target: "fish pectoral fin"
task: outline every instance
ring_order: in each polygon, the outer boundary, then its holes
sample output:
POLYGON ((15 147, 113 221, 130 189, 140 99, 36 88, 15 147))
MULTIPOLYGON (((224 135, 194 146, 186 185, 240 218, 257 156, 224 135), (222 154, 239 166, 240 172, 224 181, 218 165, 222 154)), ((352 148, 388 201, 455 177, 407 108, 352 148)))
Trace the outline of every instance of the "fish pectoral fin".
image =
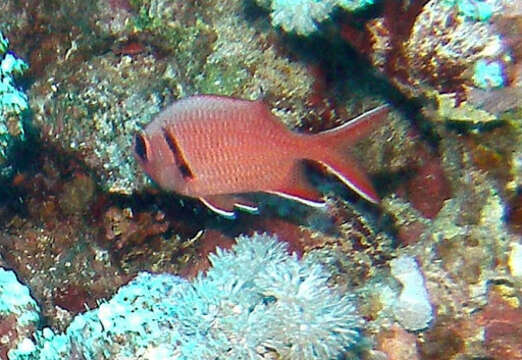
POLYGON ((204 197, 200 197, 199 200, 204 204, 211 210, 219 214, 220 215, 233 220, 236 216, 234 208, 238 208, 245 211, 252 213, 258 213, 258 208, 253 202, 238 195, 232 194, 224 194, 222 195, 212 195, 204 197))

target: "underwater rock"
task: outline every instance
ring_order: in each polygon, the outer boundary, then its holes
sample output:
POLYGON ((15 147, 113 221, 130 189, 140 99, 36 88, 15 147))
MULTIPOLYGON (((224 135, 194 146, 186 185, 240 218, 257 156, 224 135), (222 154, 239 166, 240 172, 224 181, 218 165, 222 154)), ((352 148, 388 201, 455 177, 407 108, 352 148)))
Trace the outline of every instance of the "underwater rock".
POLYGON ((425 286, 423 277, 414 258, 403 256, 395 259, 390 262, 391 272, 392 276, 398 280, 403 286, 402 290, 394 306, 394 314, 397 321, 408 330, 413 331, 421 330, 427 328, 433 317, 433 312, 425 286))
MULTIPOLYGON (((103 189, 110 192, 129 194, 143 187, 147 181, 144 175, 138 171, 132 155, 131 147, 133 135, 157 113, 176 98, 197 93, 210 93, 241 96, 252 99, 260 98, 262 92, 266 98, 274 99, 271 105, 286 124, 294 128, 309 110, 302 101, 310 91, 312 79, 303 65, 280 56, 273 45, 269 44, 264 37, 254 31, 244 19, 221 15, 239 11, 237 2, 211 7, 185 7, 174 2, 160 1, 153 5, 145 2, 132 6, 131 13, 119 33, 111 26, 104 26, 99 14, 95 15, 93 35, 101 31, 106 39, 118 35, 116 43, 102 43, 106 50, 85 54, 70 48, 65 57, 47 64, 45 73, 38 76, 28 95, 34 111, 34 125, 39 129, 43 140, 61 152, 71 154, 83 161, 94 171, 103 189), (111 47, 121 44, 130 46, 130 29, 144 51, 111 51, 111 47), (247 57, 238 55, 247 53, 247 57)), ((93 36, 86 32, 76 36, 93 36)))
MULTIPOLYGON (((353 14, 339 10, 331 21, 324 21, 313 36, 306 39, 274 31, 266 19, 266 12, 244 1, 179 2, 166 0, 22 1, 7 0, 0 3, 0 22, 13 50, 31 63, 29 98, 41 140, 31 167, 21 170, 0 193, 0 252, 5 261, 1 266, 12 268, 42 308, 40 314, 50 328, 19 342, 13 331, 15 316, 0 317, 0 336, 27 354, 50 341, 72 358, 82 358, 83 341, 67 341, 67 330, 87 305, 91 322, 114 328, 113 319, 130 320, 114 306, 115 292, 137 289, 126 283, 142 271, 141 279, 156 279, 161 288, 169 281, 179 298, 163 297, 157 302, 177 301, 206 278, 199 271, 212 274, 211 261, 216 261, 216 247, 230 247, 236 234, 265 230, 289 242, 284 257, 298 266, 320 266, 326 275, 320 278, 323 286, 358 308, 348 313, 350 339, 327 338, 326 343, 344 352, 353 335, 363 338, 345 358, 382 359, 388 357, 439 359, 447 357, 479 358, 508 356, 517 346, 518 326, 494 309, 501 309, 513 319, 518 319, 520 236, 522 213, 520 186, 522 177, 520 112, 516 110, 521 76, 520 55, 517 2, 497 1, 445 1, 406 1, 385 0, 370 11, 353 14), (346 15, 373 36, 353 43, 390 81, 417 104, 391 101, 393 109, 407 103, 404 113, 393 111, 388 123, 352 150, 359 161, 366 163, 383 200, 376 208, 358 202, 334 180, 308 173, 327 200, 325 211, 312 211, 269 196, 262 216, 242 214, 234 223, 216 219, 191 200, 156 192, 138 171, 131 156, 131 135, 174 99, 206 91, 251 99, 263 98, 289 128, 315 133, 335 126, 383 101, 382 81, 336 38, 335 27, 351 42, 361 33, 342 24, 346 15), (391 259, 414 259, 434 315, 426 329, 407 332, 426 323, 428 309, 403 327, 393 323, 408 318, 393 310, 402 288, 389 273, 391 259), (479 31, 495 45, 502 44, 488 57, 483 43, 470 48, 465 24, 479 31), (449 49, 472 55, 473 63, 443 51, 449 49), (502 300, 493 299, 489 289, 503 287, 502 300), (438 51, 431 65, 425 52, 432 46, 438 51), (432 24, 442 39, 426 31, 432 24), (419 152, 429 141, 429 157, 419 152), (417 60, 414 51, 417 44, 423 52, 417 60), (411 196, 404 196, 399 188, 407 186, 411 196), (419 116, 416 105, 430 121, 419 116), (409 136, 416 125, 419 135, 409 136), (164 278, 150 273, 169 273, 164 278)), ((285 335, 259 351, 267 357, 275 357, 275 346, 285 354, 320 339, 312 325, 321 322, 326 297, 319 291, 302 306, 286 310, 286 286, 263 297, 259 309, 277 308, 276 319, 285 319, 285 335)), ((252 315, 242 307, 215 305, 207 309, 233 309, 225 316, 216 316, 214 324, 222 324, 234 316, 252 315)), ((291 271, 274 268, 264 285, 275 283, 273 277, 294 278, 291 271)), ((142 356, 167 357, 169 348, 152 346, 142 356)), ((248 264, 267 260, 263 251, 247 259, 248 264)), ((114 351, 121 343, 99 346, 98 351, 114 351)), ((240 342, 240 338, 223 331, 218 335, 240 342)), ((219 281, 229 280, 224 271, 215 276, 219 281)), ((248 268, 236 277, 246 279, 248 268)), ((143 321, 141 311, 132 320, 143 321)), ((300 277, 296 284, 309 284, 300 277)))
POLYGON ((400 89, 402 93, 411 98, 426 98, 435 100, 437 109, 434 113, 426 101, 423 111, 425 115, 434 120, 480 122, 498 120, 497 114, 488 112, 479 105, 466 101, 474 91, 484 89, 489 92, 504 87, 520 87, 517 81, 511 81, 519 66, 517 60, 518 46, 514 30, 520 27, 514 3, 510 1, 472 1, 464 0, 442 1, 437 0, 409 2, 403 1, 399 6, 396 1, 383 1, 383 10, 378 17, 367 21, 362 29, 349 21, 341 25, 341 36, 371 61, 373 65, 385 74, 392 83, 400 89), (453 105, 449 106, 449 99, 455 99, 453 105))
POLYGON ((519 342, 522 335, 522 310, 519 299, 515 296, 510 300, 504 298, 493 289, 490 293, 487 306, 480 312, 474 316, 478 325, 482 325, 484 329, 485 346, 489 355, 499 359, 503 358, 517 360, 522 360, 522 344, 519 342))
POLYGON ((378 348, 388 356, 386 360, 402 360, 406 359, 413 360, 418 360, 419 358, 418 350, 416 344, 416 336, 406 331, 395 323, 390 329, 379 334, 378 343, 378 348))

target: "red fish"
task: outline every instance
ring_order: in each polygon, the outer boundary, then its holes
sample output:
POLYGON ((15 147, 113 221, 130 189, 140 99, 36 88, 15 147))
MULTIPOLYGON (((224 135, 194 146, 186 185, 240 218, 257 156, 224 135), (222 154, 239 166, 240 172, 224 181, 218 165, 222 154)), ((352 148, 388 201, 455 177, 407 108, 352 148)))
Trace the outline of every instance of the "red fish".
POLYGON ((198 95, 178 100, 159 113, 142 131, 136 134, 134 142, 135 157, 142 168, 161 188, 191 197, 198 198, 213 211, 228 217, 235 217, 234 206, 249 211, 257 211, 257 206, 241 196, 242 193, 263 192, 275 194, 313 206, 324 206, 320 194, 306 181, 303 170, 303 159, 320 163, 350 188, 370 202, 377 203, 379 198, 363 170, 343 151, 372 130, 377 120, 385 117, 388 111, 387 105, 378 107, 337 128, 312 135, 292 132, 279 121, 262 101, 251 101, 212 95, 198 95))

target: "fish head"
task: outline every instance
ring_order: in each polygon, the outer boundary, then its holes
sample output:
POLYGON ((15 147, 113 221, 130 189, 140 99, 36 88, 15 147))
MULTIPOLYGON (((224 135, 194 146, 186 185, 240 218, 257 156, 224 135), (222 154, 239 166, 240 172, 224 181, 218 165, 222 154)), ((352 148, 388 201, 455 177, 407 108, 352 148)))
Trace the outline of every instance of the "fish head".
POLYGON ((171 191, 183 194, 187 193, 188 184, 187 177, 172 151, 172 144, 169 144, 168 139, 161 130, 157 131, 151 131, 146 129, 143 131, 138 131, 134 137, 133 148, 134 156, 139 165, 152 180, 164 190, 171 191))

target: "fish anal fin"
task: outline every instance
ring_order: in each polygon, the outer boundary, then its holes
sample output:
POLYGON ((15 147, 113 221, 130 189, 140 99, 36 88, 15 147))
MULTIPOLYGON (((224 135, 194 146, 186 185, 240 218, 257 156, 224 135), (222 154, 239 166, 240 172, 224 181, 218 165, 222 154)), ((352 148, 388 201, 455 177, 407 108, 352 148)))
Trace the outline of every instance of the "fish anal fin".
POLYGON ((324 166, 327 170, 335 176, 348 187, 368 201, 376 204, 380 202, 380 199, 366 173, 357 164, 357 163, 348 156, 338 157, 330 156, 327 161, 319 161, 320 164, 324 166))
POLYGON ((287 182, 275 189, 266 192, 297 201, 309 206, 316 207, 325 207, 325 202, 322 198, 321 194, 309 184, 304 175, 303 166, 302 164, 296 164, 287 182))
POLYGON ((233 196, 234 200, 234 206, 246 212, 255 214, 259 212, 259 210, 258 206, 254 202, 239 195, 235 195, 233 196))
POLYGON ((258 213, 258 208, 255 203, 245 198, 240 195, 234 194, 219 194, 217 195, 211 195, 199 198, 200 201, 211 210, 216 213, 227 218, 232 219, 236 218, 235 208, 238 208, 247 212, 252 213, 258 213))

